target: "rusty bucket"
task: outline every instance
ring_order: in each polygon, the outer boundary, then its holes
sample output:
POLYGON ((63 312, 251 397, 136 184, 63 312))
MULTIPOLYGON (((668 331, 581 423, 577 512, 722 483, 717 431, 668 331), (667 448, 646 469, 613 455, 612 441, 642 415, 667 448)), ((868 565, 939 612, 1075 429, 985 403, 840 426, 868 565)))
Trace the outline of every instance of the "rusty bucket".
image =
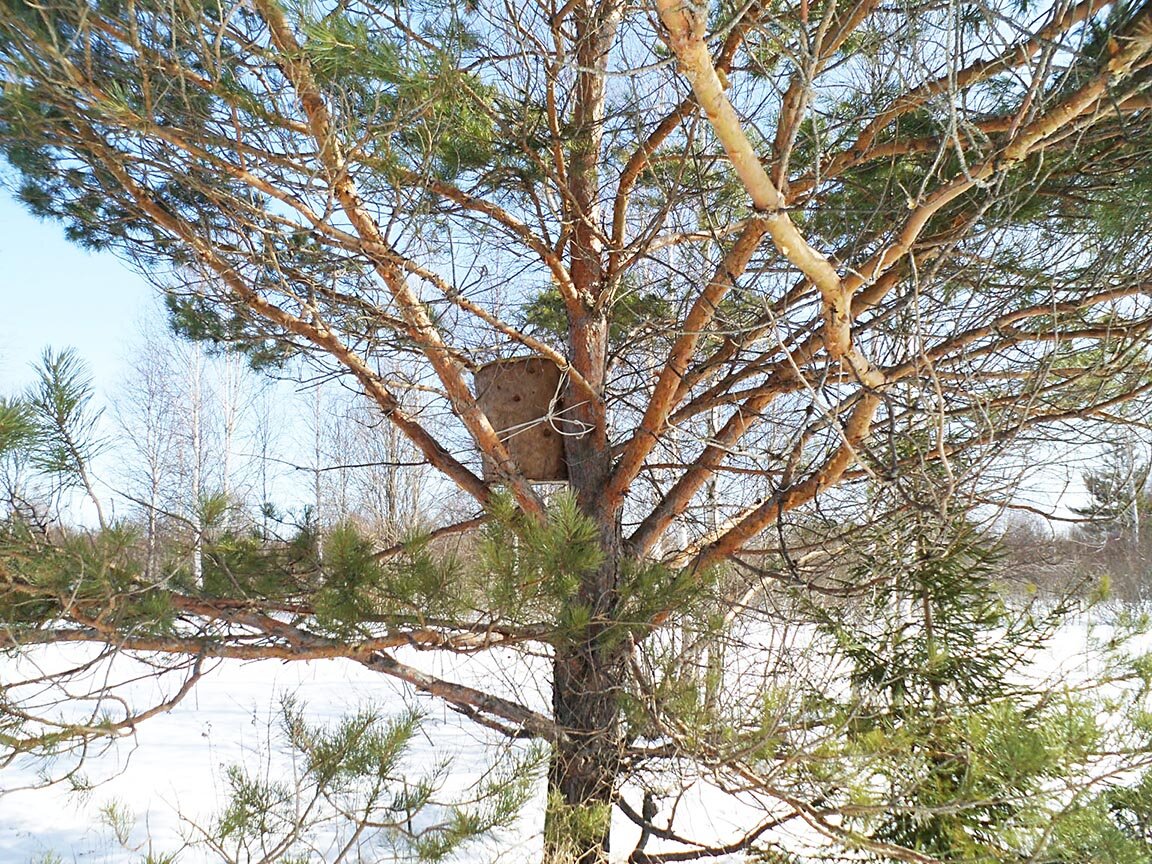
MULTIPOLYGON (((540 482, 565 482, 568 478, 563 436, 564 426, 556 416, 562 409, 562 372, 552 361, 537 357, 527 357, 501 360, 481 366, 473 373, 477 400, 528 481, 540 482)), ((493 467, 485 459, 484 474, 486 480, 497 479, 493 467)))

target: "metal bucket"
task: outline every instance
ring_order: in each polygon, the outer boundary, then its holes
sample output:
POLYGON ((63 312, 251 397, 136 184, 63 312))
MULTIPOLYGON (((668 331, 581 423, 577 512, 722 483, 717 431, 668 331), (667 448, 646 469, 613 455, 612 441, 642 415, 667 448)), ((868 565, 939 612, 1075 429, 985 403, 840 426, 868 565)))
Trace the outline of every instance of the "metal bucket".
MULTIPOLYGON (((552 361, 537 357, 504 359, 484 365, 474 372, 474 382, 477 401, 526 478, 536 482, 566 482, 568 477, 561 422, 556 416, 562 410, 563 378, 561 371, 552 361)), ((489 481, 497 479, 493 466, 485 458, 484 477, 489 481)))

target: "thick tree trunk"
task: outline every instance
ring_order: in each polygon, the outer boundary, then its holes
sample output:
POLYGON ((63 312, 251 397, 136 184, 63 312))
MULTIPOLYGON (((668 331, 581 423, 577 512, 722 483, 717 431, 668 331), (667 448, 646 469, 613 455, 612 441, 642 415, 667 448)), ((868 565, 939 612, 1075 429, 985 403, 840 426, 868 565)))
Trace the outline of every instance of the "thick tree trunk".
POLYGON ((571 416, 587 430, 583 436, 565 438, 570 485, 583 512, 598 524, 604 564, 583 578, 579 591, 569 602, 581 606, 587 623, 569 633, 554 649, 553 700, 554 718, 567 734, 554 748, 549 773, 549 797, 545 828, 545 864, 595 864, 607 860, 612 806, 621 756, 620 697, 626 666, 624 650, 612 631, 618 608, 618 578, 622 546, 617 505, 605 502, 603 494, 612 466, 603 394, 608 352, 608 320, 604 302, 605 282, 599 196, 599 169, 605 117, 605 85, 608 57, 622 15, 619 0, 577 0, 570 15, 575 28, 576 75, 571 122, 573 130, 567 156, 565 210, 572 232, 568 245, 569 273, 577 295, 568 301, 569 359, 599 398, 570 394, 571 416))
MULTIPOLYGON (((549 773, 549 798, 545 829, 545 864, 595 864, 607 860, 611 811, 621 755, 620 697, 626 670, 626 643, 615 630, 619 601, 618 584, 622 545, 618 511, 604 507, 603 490, 612 465, 601 406, 587 405, 573 413, 591 429, 586 435, 566 439, 570 485, 583 511, 598 524, 604 560, 600 568, 584 577, 577 595, 569 602, 582 606, 588 623, 570 634, 554 648, 553 703, 555 721, 566 730, 566 739, 554 747, 549 773)), ((571 348, 588 378, 601 385, 606 366, 607 326, 605 320, 589 314, 573 322, 571 348)))
POLYGON ((591 611, 590 623, 555 648, 553 671, 553 718, 566 731, 566 739, 554 747, 549 772, 549 798, 545 829, 545 864, 596 864, 607 860, 612 806, 621 757, 620 695, 625 681, 626 654, 623 642, 612 631, 618 597, 616 585, 619 566, 619 535, 614 526, 606 526, 611 534, 605 552, 612 551, 601 568, 586 581, 577 600, 591 611))
POLYGON ((556 721, 567 730, 568 739, 554 748, 549 771, 549 798, 545 829, 545 864, 596 864, 607 860, 612 806, 620 760, 619 694, 623 679, 623 665, 618 651, 605 652, 594 638, 583 644, 569 645, 557 650, 554 662, 554 714, 556 721))

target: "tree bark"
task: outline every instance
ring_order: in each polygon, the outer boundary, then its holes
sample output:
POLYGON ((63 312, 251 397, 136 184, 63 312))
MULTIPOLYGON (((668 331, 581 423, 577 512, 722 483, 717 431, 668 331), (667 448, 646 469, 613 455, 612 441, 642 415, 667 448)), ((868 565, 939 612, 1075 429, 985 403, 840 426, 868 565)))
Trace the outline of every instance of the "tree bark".
MULTIPOLYGON (((553 718, 566 735, 554 745, 549 772, 549 798, 545 826, 545 864, 596 864, 608 860, 612 804, 621 760, 620 694, 625 681, 626 645, 615 630, 619 600, 619 577, 623 546, 618 507, 606 500, 603 493, 612 469, 612 455, 605 428, 602 399, 573 411, 588 431, 584 435, 565 438, 570 487, 582 511, 597 523, 603 560, 598 569, 585 575, 577 593, 569 602, 581 612, 570 619, 582 621, 555 643, 553 667, 553 718)), ((589 309, 572 320, 570 349, 586 378, 602 392, 607 363, 608 328, 605 317, 589 309)))
POLYGON ((570 482, 583 510, 597 521, 604 558, 600 568, 586 576, 574 601, 587 613, 587 623, 572 630, 567 639, 558 642, 553 653, 553 721, 566 733, 554 747, 549 772, 549 797, 545 828, 545 864, 597 864, 607 860, 610 844, 611 813, 621 756, 620 695, 625 682, 626 644, 615 630, 619 597, 618 585, 622 550, 622 540, 617 511, 599 508, 604 481, 610 470, 610 451, 583 439, 569 439, 570 482))
POLYGON ((549 772, 549 796, 545 827, 545 864, 597 864, 607 860, 610 844, 611 811, 620 764, 621 742, 619 716, 619 695, 623 680, 624 665, 619 650, 606 649, 596 631, 603 632, 603 627, 590 628, 588 639, 557 648, 554 659, 554 719, 567 735, 554 746, 549 772))
POLYGON ((625 669, 623 650, 612 631, 618 605, 618 577, 622 546, 618 506, 603 495, 612 469, 604 396, 609 330, 603 299, 607 290, 598 193, 605 104, 605 67, 621 14, 617 0, 585 0, 574 7, 578 72, 573 112, 574 134, 567 162, 570 272, 575 294, 568 306, 570 362, 588 384, 584 391, 569 384, 571 415, 586 433, 565 438, 570 486, 583 512, 598 525, 603 564, 593 572, 585 574, 569 611, 573 623, 554 647, 553 718, 565 734, 554 746, 549 772, 544 857, 546 864, 597 864, 608 859, 612 804, 620 765, 620 695, 625 669))

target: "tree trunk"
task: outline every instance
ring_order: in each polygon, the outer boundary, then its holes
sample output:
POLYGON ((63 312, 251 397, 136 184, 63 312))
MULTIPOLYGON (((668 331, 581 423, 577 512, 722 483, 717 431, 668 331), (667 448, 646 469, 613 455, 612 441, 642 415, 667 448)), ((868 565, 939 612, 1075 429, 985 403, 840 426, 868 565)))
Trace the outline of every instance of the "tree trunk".
POLYGON ((624 664, 618 650, 605 651, 600 640, 593 635, 586 643, 558 647, 554 660, 553 703, 555 720, 567 730, 567 740, 554 746, 549 772, 549 797, 545 828, 545 864, 597 864, 607 860, 612 806, 620 760, 619 692, 622 685, 624 664))
MULTIPOLYGON (((605 503, 602 493, 613 464, 601 406, 584 405, 572 412, 589 430, 584 436, 565 438, 570 486, 583 512, 597 523, 604 557, 601 567, 585 576, 576 597, 570 601, 587 611, 586 626, 571 631, 554 649, 553 688, 554 719, 566 731, 566 739, 555 745, 549 771, 549 797, 545 828, 545 864, 595 864, 607 860, 612 807, 621 754, 620 694, 625 681, 626 643, 615 630, 619 602, 618 579, 623 546, 618 511, 605 503)), ((583 374, 599 388, 606 368, 607 322, 603 317, 588 313, 571 323, 571 352, 583 374)))
POLYGON ((621 542, 618 524, 613 514, 600 514, 604 564, 585 580, 575 601, 589 610, 588 623, 555 647, 553 670, 553 708, 555 721, 566 731, 566 739, 554 746, 549 772, 549 797, 545 828, 545 864, 597 864, 607 860, 612 806, 621 759, 620 695, 625 682, 627 642, 612 632, 616 619, 621 542))
POLYGON ((587 623, 566 633, 554 648, 553 705, 555 721, 566 731, 566 738, 554 746, 549 773, 549 796, 545 827, 545 864, 597 864, 608 859, 612 803, 621 759, 620 694, 624 681, 626 654, 614 628, 618 604, 618 578, 622 547, 618 503, 606 502, 603 494, 612 466, 603 393, 608 360, 608 320, 602 298, 606 289, 599 198, 599 171, 605 119, 605 85, 608 56, 619 26, 622 5, 616 0, 578 0, 572 8, 577 73, 573 91, 572 128, 566 173, 566 218, 571 227, 569 274, 577 295, 568 301, 569 359, 601 399, 572 398, 570 414, 587 432, 565 438, 569 482, 582 511, 598 525, 604 564, 583 578, 578 595, 569 602, 581 606, 587 623))

